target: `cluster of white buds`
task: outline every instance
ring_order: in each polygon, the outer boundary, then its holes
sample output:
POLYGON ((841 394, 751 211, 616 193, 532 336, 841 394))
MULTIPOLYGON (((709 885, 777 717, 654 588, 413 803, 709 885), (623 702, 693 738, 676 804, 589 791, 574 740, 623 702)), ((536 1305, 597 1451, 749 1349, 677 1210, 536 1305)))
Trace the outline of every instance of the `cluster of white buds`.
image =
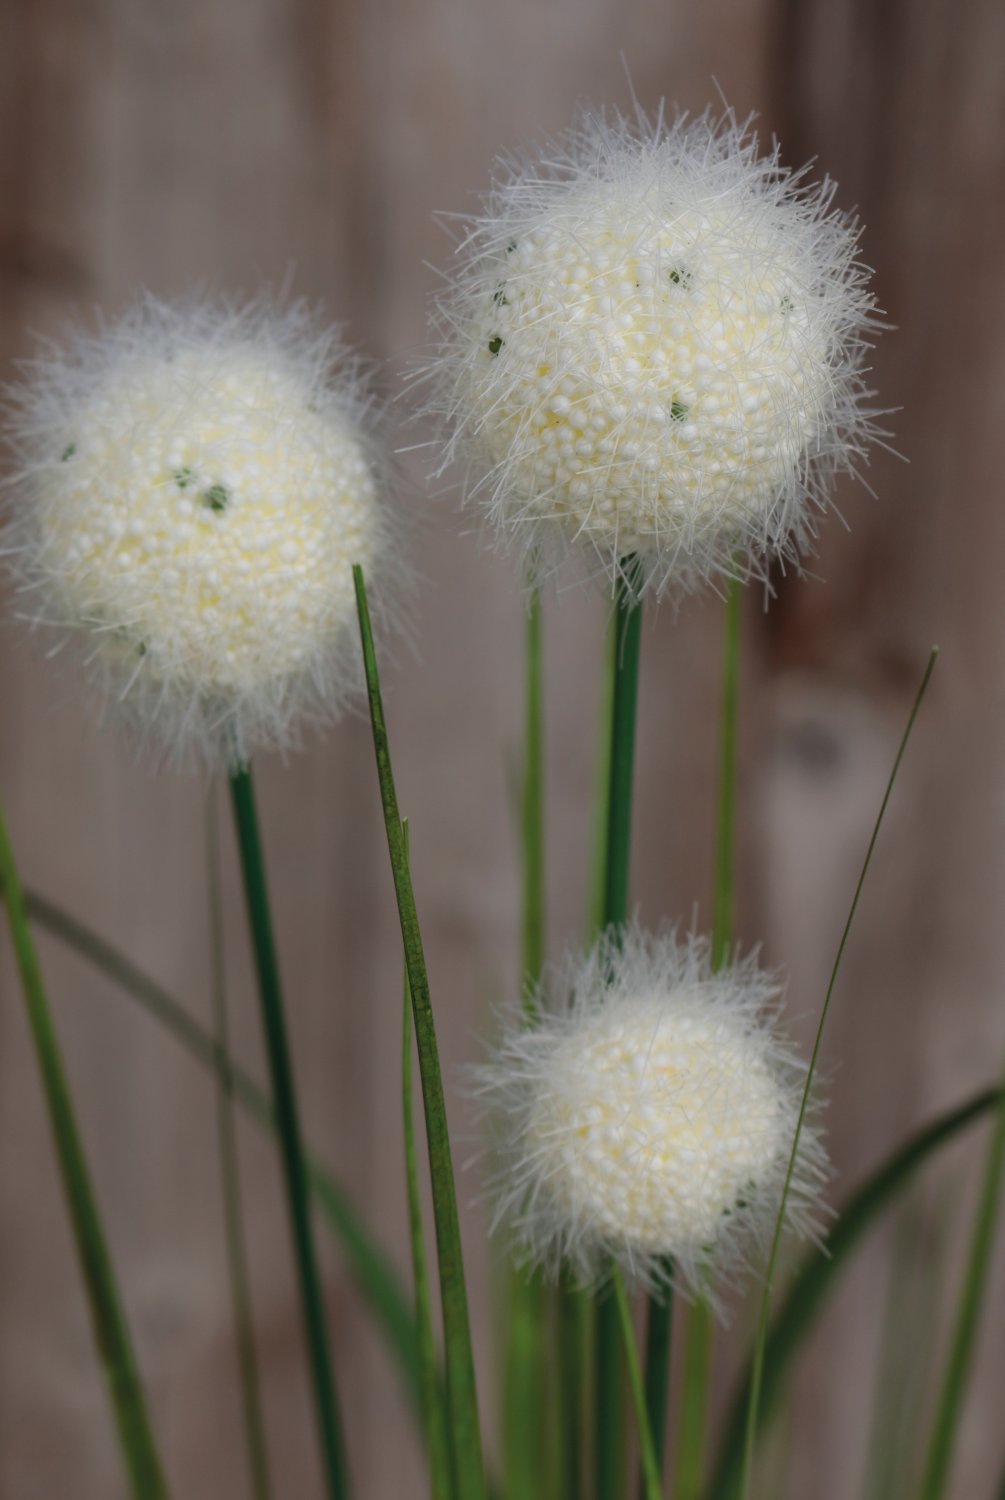
POLYGON ((652 124, 593 114, 539 158, 503 163, 480 216, 467 224, 439 306, 440 353, 421 373, 430 381, 429 407, 448 427, 447 461, 465 465, 467 492, 540 577, 574 545, 593 569, 642 593, 681 593, 719 574, 762 577, 774 556, 795 560, 807 547, 836 469, 853 469, 873 428, 863 367, 874 316, 854 223, 833 207, 833 183, 813 184, 781 164, 777 149, 759 156, 756 137, 731 117, 665 120, 652 124))
POLYGON ((114 325, 35 362, 12 401, 15 465, 8 491, 4 545, 18 572, 29 617, 85 643, 86 659, 103 692, 144 740, 172 760, 239 765, 257 748, 289 748, 306 723, 331 721, 362 683, 351 567, 359 561, 374 581, 377 606, 394 613, 405 585, 399 524, 388 502, 387 465, 375 436, 375 409, 359 364, 301 303, 278 308, 265 300, 241 307, 202 302, 175 306, 147 297, 114 325))

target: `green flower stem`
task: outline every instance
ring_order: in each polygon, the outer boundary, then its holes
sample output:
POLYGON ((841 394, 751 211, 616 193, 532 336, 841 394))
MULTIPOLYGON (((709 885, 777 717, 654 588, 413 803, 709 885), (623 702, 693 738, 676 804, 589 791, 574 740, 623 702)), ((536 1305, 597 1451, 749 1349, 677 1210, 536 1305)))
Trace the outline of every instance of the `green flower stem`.
MULTIPOLYGON (((503 1390, 503 1441, 507 1500, 537 1500, 544 1478, 545 1328, 549 1302, 541 1276, 514 1266, 508 1272, 507 1330, 503 1390)), ((545 930, 543 709, 541 601, 536 587, 531 592, 525 632, 525 734, 521 816, 522 899, 521 987, 527 1024, 535 1024, 535 992, 544 964, 545 930)))
POLYGON ((936 663, 939 648, 933 647, 902 736, 862 865, 827 987, 811 1055, 768 1260, 754 1349, 741 1476, 740 1494, 743 1500, 748 1500, 752 1477, 754 1452, 773 1284, 784 1222, 789 1190, 795 1165, 800 1137, 830 1004, 840 966, 885 814, 907 745, 936 663))
POLYGON ((645 1393, 643 1387, 630 1311, 622 1277, 616 1269, 612 1274, 614 1296, 621 1331, 629 1387, 636 1418, 639 1440, 644 1500, 661 1500, 661 1478, 652 1433, 649 1425, 645 1393))
POLYGON ((585 1370, 587 1366, 587 1315, 592 1305, 586 1294, 564 1274, 559 1286, 557 1313, 558 1319, 558 1373, 559 1377, 561 1458, 559 1500, 581 1500, 585 1492, 583 1474, 585 1370))
MULTIPOLYGON (((240 1066, 223 1058, 210 1032, 158 983, 98 935, 38 893, 28 889, 24 901, 29 918, 112 980, 128 997, 158 1023, 190 1057, 219 1078, 229 1075, 236 1102, 259 1126, 275 1133, 277 1128, 274 1107, 264 1092, 240 1066)), ((356 1285, 397 1365, 412 1410, 421 1418, 421 1386, 413 1317, 397 1271, 355 1212, 346 1195, 316 1157, 308 1154, 305 1162, 309 1186, 324 1217, 338 1241, 356 1285)))
MULTIPOLYGON (((741 585, 735 577, 729 582, 724 614, 720 735, 711 946, 711 966, 714 974, 727 961, 732 932, 736 770, 737 758, 737 711, 741 609, 741 585)), ((675 1491, 678 1500, 697 1500, 702 1488, 713 1324, 708 1304, 700 1298, 688 1312, 685 1326, 682 1394, 675 1491)))
POLYGON ((226 1244, 248 1460, 254 1500, 270 1500, 271 1490, 248 1271, 245 1247, 234 1104, 234 1085, 230 1057, 221 891, 220 857, 215 784, 211 784, 206 807, 206 851, 212 979, 214 1041, 221 1064, 216 1076, 217 1121, 223 1196, 226 1244))
POLYGON ((344 1500, 348 1490, 343 1441, 328 1346, 323 1301, 309 1218, 307 1181, 277 963, 250 769, 246 768, 231 774, 230 785, 250 927, 253 943, 277 1126, 319 1432, 326 1487, 330 1500, 344 1500))
MULTIPOLYGON (((777 1406, 788 1371, 840 1273, 851 1261, 852 1253, 880 1217, 907 1188, 923 1165, 940 1149, 1005 1102, 1005 1090, 988 1089, 924 1126, 871 1174, 839 1208, 833 1228, 820 1246, 809 1250, 773 1320, 765 1348, 758 1422, 762 1429, 777 1406)), ((708 1500, 734 1500, 740 1485, 752 1375, 752 1359, 741 1381, 727 1417, 716 1470, 707 1492, 708 1500)))
MULTIPOLYGON (((430 1500, 450 1500, 452 1493, 449 1449, 438 1362, 433 1332, 418 1175, 412 1095, 412 1031, 411 994, 406 971, 403 988, 402 1091, 405 1163, 410 1243, 414 1286, 416 1331, 422 1384, 422 1412, 430 1479, 430 1500)), ((408 827, 405 819, 403 825, 407 856, 408 827)))
POLYGON ((938 1500, 945 1493, 962 1407, 975 1346, 980 1310, 985 1292, 1005 1172, 1005 1106, 1003 1102, 996 1111, 973 1229, 972 1239, 945 1372, 927 1452, 921 1491, 922 1500, 938 1500))
POLYGON ((424 1106, 439 1269, 449 1418, 458 1500, 485 1500, 486 1491, 461 1244, 448 1129, 426 965, 395 790, 376 659, 362 570, 356 565, 353 570, 378 779, 412 1001, 424 1106))
MULTIPOLYGON (((636 569, 633 558, 623 561, 616 597, 616 645, 612 659, 613 677, 603 926, 616 932, 623 928, 627 914, 634 756, 641 630, 641 605, 632 601, 632 580, 636 569)), ((618 1351, 621 1342, 616 1298, 610 1296, 599 1298, 596 1306, 594 1375, 595 1391, 595 1500, 616 1500, 620 1492, 623 1442, 622 1367, 618 1351)))
POLYGON ((0 877, 28 1019, 40 1071, 62 1179, 95 1334, 117 1428, 118 1437, 134 1500, 166 1500, 167 1492, 126 1321, 77 1125, 41 974, 31 936, 13 852, 3 817, 0 811, 0 877))
MULTIPOLYGON (((658 1471, 662 1474, 669 1389, 673 1296, 671 1286, 667 1283, 649 1296, 648 1303, 644 1381, 647 1417, 658 1471)), ((642 1471, 639 1482, 639 1500, 645 1500, 646 1480, 642 1471)), ((668 1261, 664 1269, 668 1275, 672 1274, 672 1262, 668 1261)))

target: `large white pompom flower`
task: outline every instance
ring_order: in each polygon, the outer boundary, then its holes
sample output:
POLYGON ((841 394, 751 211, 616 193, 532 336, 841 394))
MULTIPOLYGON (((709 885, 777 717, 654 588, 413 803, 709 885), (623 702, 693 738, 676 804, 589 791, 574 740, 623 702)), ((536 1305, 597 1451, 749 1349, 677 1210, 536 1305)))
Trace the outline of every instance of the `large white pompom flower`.
POLYGON ((834 183, 811 184, 781 164, 777 148, 759 156, 756 137, 732 118, 663 121, 653 123, 592 114, 540 158, 504 163, 479 215, 467 224, 438 306, 439 355, 423 372, 433 385, 429 405, 448 425, 447 461, 465 464, 468 496, 482 504, 503 539, 514 542, 539 577, 575 543, 595 571, 624 579, 636 594, 687 590, 716 575, 763 577, 773 556, 794 560, 806 549, 836 469, 853 469, 874 429, 863 367, 875 318, 853 221, 833 208, 834 183))
POLYGON ((33 362, 11 402, 15 468, 8 487, 3 543, 20 577, 26 614, 84 642, 87 662, 103 690, 143 739, 176 763, 197 760, 237 767, 257 748, 290 748, 306 723, 331 721, 361 685, 351 566, 359 561, 373 583, 376 606, 392 613, 403 584, 398 522, 389 508, 386 467, 375 434, 374 408, 357 363, 301 303, 280 307, 263 300, 244 307, 201 301, 176 306, 146 297, 120 321, 33 362))
MULTIPOLYGON (((602 1277, 611 1262, 647 1286, 671 1276, 674 1285, 716 1299, 716 1284, 736 1273, 771 1237, 781 1198, 805 1080, 805 1068, 777 1030, 778 983, 750 957, 712 973, 708 942, 670 930, 651 936, 632 925, 620 945, 607 938, 569 965, 534 1024, 514 1023, 477 1077, 496 1164, 492 1185, 496 1223, 510 1226, 519 1256, 554 1273, 565 1262, 586 1282, 602 1277)), ((815 1108, 804 1123, 786 1210, 790 1221, 803 1230, 811 1226, 828 1170, 815 1108)))

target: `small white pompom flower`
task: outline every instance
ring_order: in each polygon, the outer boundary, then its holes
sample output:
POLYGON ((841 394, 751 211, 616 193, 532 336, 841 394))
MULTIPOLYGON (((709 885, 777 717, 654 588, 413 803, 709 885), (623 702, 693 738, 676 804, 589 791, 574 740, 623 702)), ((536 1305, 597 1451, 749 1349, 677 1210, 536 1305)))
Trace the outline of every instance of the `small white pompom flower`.
POLYGON ((469 497, 481 503, 502 538, 514 542, 539 577, 576 543, 592 570, 626 581, 636 594, 686 591, 717 575, 763 578, 773 556, 795 561, 808 547, 835 470, 853 470, 874 430, 863 366, 876 317, 857 250, 858 226, 833 207, 834 183, 813 184, 780 164, 778 148, 759 156, 756 136, 732 117, 665 120, 590 114, 540 159, 503 163, 480 216, 468 222, 437 309, 440 354, 421 372, 432 384, 429 409, 447 422, 447 461, 464 463, 469 497))
POLYGON ((26 382, 11 393, 13 468, 0 547, 14 562, 30 618, 80 640, 104 701, 112 700, 142 739, 178 764, 194 760, 236 767, 258 748, 286 749, 297 743, 304 724, 330 722, 362 685, 351 564, 363 564, 379 611, 393 613, 404 583, 398 520, 388 505, 387 466, 375 435, 375 412, 358 363, 303 305, 189 303, 172 305, 147 297, 122 320, 30 363, 26 382))
MULTIPOLYGON (((510 1226, 519 1256, 554 1273, 565 1262, 586 1282, 602 1277, 612 1261, 634 1279, 651 1286, 670 1275, 675 1286, 716 1299, 716 1286, 737 1273, 770 1238, 778 1211, 805 1080, 805 1068, 777 1030, 778 983, 750 957, 712 973, 708 941, 668 930, 654 937, 632 925, 619 946, 608 938, 566 967, 551 1003, 543 1000, 536 1025, 514 1024, 477 1077, 497 1164, 491 1186, 496 1223, 510 1226)), ((815 1108, 804 1123, 787 1206, 788 1219, 803 1231, 811 1226, 828 1170, 815 1108)))

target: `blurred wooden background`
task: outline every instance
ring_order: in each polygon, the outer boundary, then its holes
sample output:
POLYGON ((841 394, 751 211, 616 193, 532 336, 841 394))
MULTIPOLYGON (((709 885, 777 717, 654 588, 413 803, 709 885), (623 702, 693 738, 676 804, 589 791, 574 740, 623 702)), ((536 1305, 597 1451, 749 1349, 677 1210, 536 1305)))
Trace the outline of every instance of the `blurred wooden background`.
MULTIPOLYGON (((809 1033, 884 779, 930 642, 940 641, 943 659, 889 819, 837 993, 826 1052, 832 1078, 831 1141, 842 1193, 912 1125, 996 1076, 1004 1049, 1005 881, 1001 436, 1005 428, 1005 10, 997 0, 608 0, 574 1, 328 0, 4 0, 0 10, 0 373, 71 315, 121 308, 137 290, 246 289, 283 281, 325 305, 359 347, 390 361, 388 385, 424 343, 426 300, 450 248, 431 211, 470 208, 496 153, 565 126, 577 102, 629 100, 624 62, 644 107, 666 97, 699 111, 720 90, 741 116, 754 108, 794 165, 814 155, 866 221, 864 248, 891 323, 875 358, 875 380, 908 466, 877 451, 870 476, 878 498, 846 486, 823 537, 815 581, 786 581, 769 614, 751 597, 744 645, 740 934, 788 969, 794 1025, 809 1033)), ((205 1075, 93 973, 45 940, 42 955, 175 1493, 196 1499, 246 1495, 223 1245, 212 1094, 205 1075)), ((416 652, 386 683, 402 805, 412 812, 413 860, 448 1077, 475 1054, 483 1016, 516 982, 518 889, 507 770, 519 743, 521 600, 507 560, 493 557, 448 502, 426 500, 421 454, 410 463, 421 524, 416 652)), ((292 763, 261 766, 260 792, 306 1126, 398 1263, 406 1264, 397 1086, 400 959, 367 727, 351 721, 292 763)), ((0 586, 0 786, 26 879, 119 942, 203 1017, 209 1017, 202 783, 148 774, 115 736, 90 726, 69 683, 26 648, 0 586)), ((0 1492, 13 1500, 109 1500, 124 1493, 6 938, 0 952, 0 1492)), ((633 891, 646 920, 708 908, 719 627, 715 601, 661 615, 645 633, 633 891)), ((861 1494, 892 1236, 874 1239, 801 1367, 786 1495, 831 1500, 861 1494)), ((582 918, 602 600, 570 593, 547 607, 551 952, 576 939, 582 918)), ((281 1496, 320 1495, 278 1175, 269 1147, 250 1127, 240 1137, 272 1452, 281 1496)), ((319 1229, 359 1496, 421 1494, 418 1453, 396 1382, 327 1237, 319 1229)), ((1003 1255, 997 1254, 997 1330, 985 1330, 952 1492, 955 1500, 988 1500, 1001 1474, 1003 1255)), ((912 1242, 954 1279, 983 1138, 973 1134, 917 1213, 912 1242)), ((227 869, 232 1000, 241 1059, 263 1074, 233 863, 227 869)), ((488 1260, 478 1211, 465 1220, 485 1409, 491 1406, 488 1260)), ((459 1132, 471 1129, 457 1090, 450 1099, 459 1132)))

